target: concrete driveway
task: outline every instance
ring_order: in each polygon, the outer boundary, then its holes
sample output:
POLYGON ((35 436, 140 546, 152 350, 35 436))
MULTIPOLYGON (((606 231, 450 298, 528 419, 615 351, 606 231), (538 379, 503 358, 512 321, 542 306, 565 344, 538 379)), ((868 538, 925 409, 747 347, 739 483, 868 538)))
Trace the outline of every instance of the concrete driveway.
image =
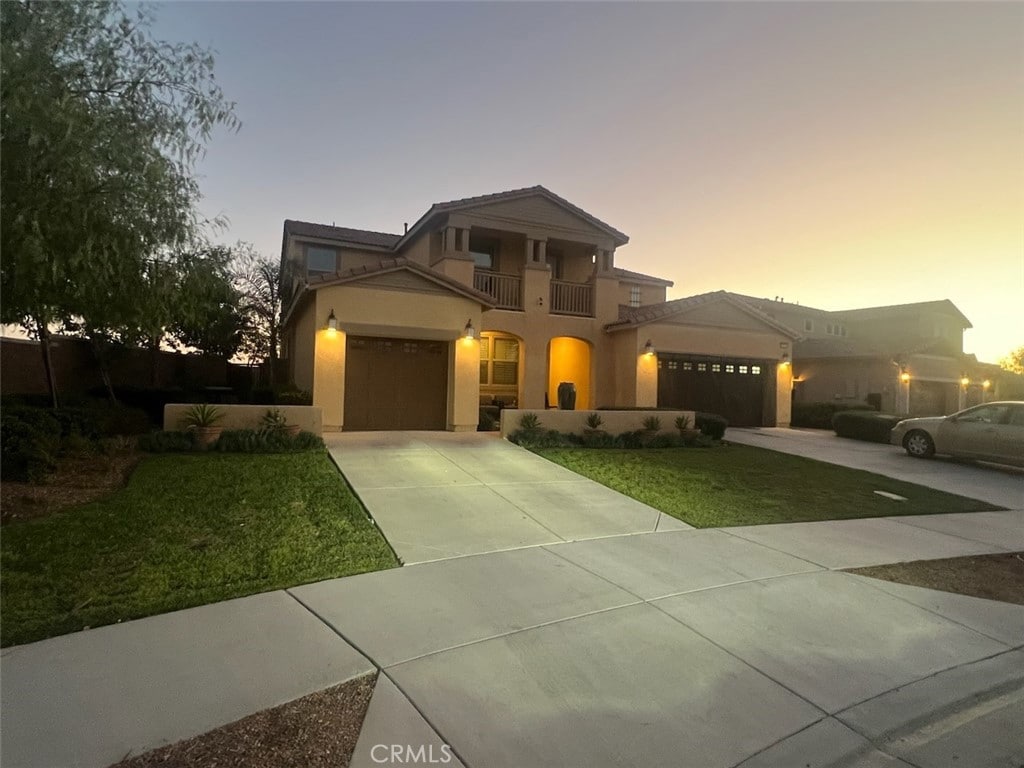
POLYGON ((376 668, 382 670, 353 766, 379 766, 377 744, 454 749, 452 765, 473 768, 660 766, 695 768, 810 765, 1019 767, 1024 760, 1024 607, 893 584, 831 570, 835 567, 1024 548, 1024 512, 997 512, 623 535, 449 559, 298 587, 4 649, 2 663, 3 766, 105 766, 124 756, 187 737, 376 668))
POLYGON ((330 454, 403 562, 408 564, 509 549, 609 536, 691 528, 681 521, 543 459, 491 433, 406 432, 357 432, 326 436, 330 454))
POLYGON ((963 462, 940 457, 928 460, 913 459, 900 447, 843 438, 824 430, 769 428, 729 428, 725 437, 726 441, 766 448, 879 474, 943 491, 984 501, 994 505, 1010 509, 1024 509, 1024 470, 963 462))

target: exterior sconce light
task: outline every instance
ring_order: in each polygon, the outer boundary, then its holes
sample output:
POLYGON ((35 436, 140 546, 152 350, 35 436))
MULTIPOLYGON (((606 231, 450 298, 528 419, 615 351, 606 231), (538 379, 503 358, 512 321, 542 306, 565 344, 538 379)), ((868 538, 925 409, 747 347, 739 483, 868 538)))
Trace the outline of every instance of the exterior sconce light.
POLYGON ((790 365, 789 354, 788 352, 783 352, 781 355, 781 365, 785 367, 790 365))
POLYGON ((644 352, 645 356, 651 356, 656 352, 650 339, 648 339, 645 344, 644 348, 644 352))
POLYGON ((910 375, 905 368, 901 368, 900 377, 901 382, 906 383, 910 382, 910 375))
POLYGON ((983 389, 988 390, 991 386, 991 381, 989 380, 983 380, 982 385, 983 389))
POLYGON ((970 379, 965 373, 961 375, 960 383, 963 387, 967 387, 970 383, 970 379))
POLYGON ((472 324, 471 319, 468 319, 464 331, 463 338, 468 341, 473 340, 476 336, 476 332, 472 324))
POLYGON ((327 323, 326 327, 329 333, 334 334, 337 330, 337 319, 334 312, 333 308, 332 308, 327 319, 327 323))

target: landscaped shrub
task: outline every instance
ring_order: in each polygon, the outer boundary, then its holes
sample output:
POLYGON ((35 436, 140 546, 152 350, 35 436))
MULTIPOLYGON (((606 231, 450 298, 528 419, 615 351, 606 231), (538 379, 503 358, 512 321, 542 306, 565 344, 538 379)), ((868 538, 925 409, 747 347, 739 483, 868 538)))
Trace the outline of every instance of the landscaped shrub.
POLYGON ((702 434, 714 440, 721 440, 725 433, 728 423, 727 419, 719 415, 701 412, 695 413, 695 428, 699 429, 702 434))
POLYGON ((312 405, 312 395, 308 391, 296 390, 285 390, 277 393, 275 397, 275 404, 280 405, 302 405, 307 406, 312 405))
POLYGON ((646 435, 643 430, 637 430, 620 433, 615 439, 619 446, 623 448, 635 449, 644 447, 644 439, 646 435))
POLYGON ((325 447, 322 438, 310 432, 301 432, 293 437, 280 430, 263 430, 241 429, 239 430, 225 430, 210 448, 219 452, 244 453, 274 453, 319 450, 325 447))
POLYGON ((792 408, 791 421, 791 426, 798 427, 821 429, 832 429, 832 418, 837 412, 844 411, 859 410, 870 411, 875 410, 869 405, 862 405, 856 404, 852 405, 829 402, 817 402, 815 403, 794 403, 792 408))
POLYGON ((509 441, 527 448, 547 448, 570 447, 573 443, 568 435, 564 435, 556 430, 522 429, 512 432, 508 437, 509 441))
POLYGON ((182 452, 192 451, 194 447, 194 438, 192 432, 172 431, 155 431, 139 437, 138 446, 140 450, 153 453, 182 452))
POLYGON ((832 419, 832 426, 838 436, 849 438, 884 443, 888 443, 890 431, 903 417, 886 414, 880 414, 873 411, 853 410, 837 412, 832 419))
POLYGON ((500 409, 495 406, 480 406, 479 410, 478 431, 493 431, 499 428, 500 422, 500 409))
POLYGON ((646 439, 644 447, 648 448, 657 449, 674 448, 683 446, 681 438, 675 435, 659 433, 650 436, 646 439))
POLYGON ((51 412, 43 408, 20 407, 6 407, 0 417, 0 458, 5 479, 36 482, 55 469, 60 447, 61 425, 51 412))
POLYGON ((644 431, 651 432, 659 432, 661 429, 661 422, 659 417, 655 416, 651 416, 644 419, 643 426, 644 431))

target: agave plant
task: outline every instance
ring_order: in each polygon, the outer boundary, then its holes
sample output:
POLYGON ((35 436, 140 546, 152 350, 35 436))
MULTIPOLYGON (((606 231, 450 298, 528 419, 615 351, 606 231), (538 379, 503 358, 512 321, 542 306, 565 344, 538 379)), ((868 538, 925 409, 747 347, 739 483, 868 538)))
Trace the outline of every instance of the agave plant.
POLYGON ((648 432, 657 432, 661 430, 661 422, 659 417, 655 416, 650 416, 643 420, 643 429, 648 432))
POLYGON ((214 406, 204 403, 194 405, 187 411, 182 420, 183 426, 188 429, 198 429, 214 427, 223 417, 222 410, 214 406))
POLYGON ((586 425, 588 429, 597 430, 603 425, 603 418, 596 412, 588 415, 586 419, 586 425))
POLYGON ((535 431, 540 429, 540 422, 538 416, 533 413, 526 413, 521 416, 519 424, 520 428, 525 431, 535 431))
POLYGON ((675 426, 678 431, 682 432, 689 429, 691 423, 689 417, 685 415, 679 415, 675 420, 675 426))

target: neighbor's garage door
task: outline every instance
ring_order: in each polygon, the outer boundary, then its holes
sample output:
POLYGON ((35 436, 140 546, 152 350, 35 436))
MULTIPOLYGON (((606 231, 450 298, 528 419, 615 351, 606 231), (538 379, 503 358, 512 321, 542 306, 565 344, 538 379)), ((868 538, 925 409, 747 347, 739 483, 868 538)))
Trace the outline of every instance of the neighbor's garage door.
POLYGON ((724 416, 732 426, 762 426, 764 405, 770 367, 769 362, 761 360, 690 356, 659 352, 658 367, 658 406, 715 413, 724 416))
POLYGON ((360 337, 348 337, 347 342, 344 413, 344 430, 442 430, 446 428, 448 342, 360 337))

